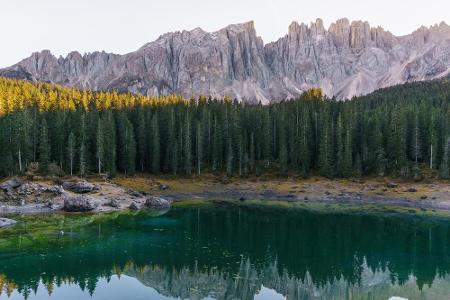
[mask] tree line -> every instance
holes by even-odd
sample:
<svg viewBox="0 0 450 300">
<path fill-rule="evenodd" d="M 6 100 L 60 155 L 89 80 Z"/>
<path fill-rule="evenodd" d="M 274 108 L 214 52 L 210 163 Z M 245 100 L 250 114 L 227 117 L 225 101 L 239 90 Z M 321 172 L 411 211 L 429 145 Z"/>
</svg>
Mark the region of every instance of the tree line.
<svg viewBox="0 0 450 300">
<path fill-rule="evenodd" d="M 138 173 L 186 175 L 214 172 L 243 176 L 275 173 L 280 175 L 297 174 L 304 176 L 319 175 L 330 177 L 350 177 L 363 175 L 417 177 L 424 168 L 439 170 L 441 178 L 450 178 L 450 135 L 449 120 L 450 84 L 448 80 L 410 83 L 380 90 L 369 95 L 344 101 L 326 98 L 319 89 L 311 89 L 298 98 L 267 105 L 243 103 L 229 99 L 215 99 L 203 97 L 187 100 L 177 96 L 152 97 L 112 92 L 89 92 L 43 83 L 36 83 L 0 78 L 0 175 L 6 176 L 25 172 L 31 162 L 38 162 L 41 173 L 48 173 L 51 166 L 56 166 L 66 174 L 83 176 L 94 173 L 114 175 L 118 172 L 128 175 Z"/>
</svg>

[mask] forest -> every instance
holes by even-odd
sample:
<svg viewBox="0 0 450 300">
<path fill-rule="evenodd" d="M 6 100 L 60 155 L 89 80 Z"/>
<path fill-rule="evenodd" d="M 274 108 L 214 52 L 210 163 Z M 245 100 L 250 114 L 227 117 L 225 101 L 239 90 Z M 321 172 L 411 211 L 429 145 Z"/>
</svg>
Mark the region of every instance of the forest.
<svg viewBox="0 0 450 300">
<path fill-rule="evenodd" d="M 203 97 L 184 99 L 176 95 L 155 97 L 109 92 L 91 92 L 49 84 L 0 78 L 0 176 L 24 174 L 29 167 L 38 163 L 39 172 L 83 176 L 91 174 L 105 174 L 112 176 L 119 174 L 132 175 L 136 173 L 186 175 L 207 173 L 219 173 L 231 176 L 246 176 L 267 174 L 308 176 L 319 175 L 328 177 L 391 176 L 419 178 L 425 169 L 433 169 L 443 179 L 450 178 L 450 83 L 449 79 L 410 83 L 379 90 L 369 95 L 342 101 L 326 98 L 320 89 L 310 89 L 300 97 L 267 105 L 242 103 L 229 98 L 217 99 Z"/>
</svg>

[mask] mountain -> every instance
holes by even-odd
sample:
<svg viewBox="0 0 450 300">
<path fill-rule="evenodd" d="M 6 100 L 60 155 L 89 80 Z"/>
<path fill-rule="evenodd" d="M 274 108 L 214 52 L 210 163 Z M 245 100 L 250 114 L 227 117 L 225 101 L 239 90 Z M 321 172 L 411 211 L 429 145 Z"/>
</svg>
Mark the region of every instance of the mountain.
<svg viewBox="0 0 450 300">
<path fill-rule="evenodd" d="M 219 97 L 227 95 L 242 100 L 268 102 L 297 96 L 310 87 L 321 87 L 326 94 L 341 99 L 369 93 L 377 89 L 401 83 L 439 78 L 450 74 L 450 27 L 443 22 L 428 28 L 422 27 L 408 35 L 398 37 L 379 27 L 373 28 L 367 22 L 342 19 L 335 22 L 326 30 L 321 19 L 316 20 L 308 26 L 294 22 L 289 26 L 288 34 L 277 41 L 267 44 L 257 35 L 253 22 L 231 25 L 211 34 L 199 28 L 193 30 L 165 34 L 135 51 L 124 55 L 96 52 L 82 55 L 76 51 L 58 59 L 47 50 L 36 53 L 9 68 L 1 69 L 0 76 L 47 82 L 95 90 L 111 90 L 126 91 L 148 95 L 161 95 L 175 93 L 188 97 L 201 94 Z"/>
</svg>

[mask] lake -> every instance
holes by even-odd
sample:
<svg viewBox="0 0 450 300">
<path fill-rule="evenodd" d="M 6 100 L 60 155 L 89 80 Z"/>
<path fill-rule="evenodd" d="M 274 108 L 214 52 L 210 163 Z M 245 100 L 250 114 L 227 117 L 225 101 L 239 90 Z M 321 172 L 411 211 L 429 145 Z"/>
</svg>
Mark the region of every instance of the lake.
<svg viewBox="0 0 450 300">
<path fill-rule="evenodd" d="M 412 299 L 450 299 L 450 219 L 395 212 L 368 214 L 362 213 L 322 212 L 286 207 L 226 204 L 216 204 L 176 206 L 164 214 L 148 211 L 95 215 L 18 216 L 21 223 L 15 227 L 0 230 L 0 299 L 220 299 L 388 299 L 394 296 Z"/>
</svg>

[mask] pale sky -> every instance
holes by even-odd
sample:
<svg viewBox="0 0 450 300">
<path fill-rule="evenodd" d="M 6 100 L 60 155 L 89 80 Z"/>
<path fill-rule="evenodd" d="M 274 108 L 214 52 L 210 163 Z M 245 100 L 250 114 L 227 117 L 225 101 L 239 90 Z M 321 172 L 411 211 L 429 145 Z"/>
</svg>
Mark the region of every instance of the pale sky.
<svg viewBox="0 0 450 300">
<path fill-rule="evenodd" d="M 57 55 L 65 55 L 74 49 L 83 53 L 98 50 L 122 54 L 136 50 L 145 43 L 152 41 L 162 34 L 168 32 L 199 27 L 207 31 L 215 31 L 229 24 L 254 20 L 257 33 L 267 43 L 286 35 L 289 24 L 293 21 L 309 23 L 319 17 L 323 19 L 327 28 L 331 22 L 343 17 L 353 20 L 368 20 L 372 26 L 381 26 L 397 35 L 408 34 L 422 25 L 429 26 L 442 21 L 450 24 L 450 0 L 444 0 L 321 0 L 144 0 L 0 0 L 0 67 L 9 66 L 28 56 L 33 52 L 48 49 Z"/>
</svg>

